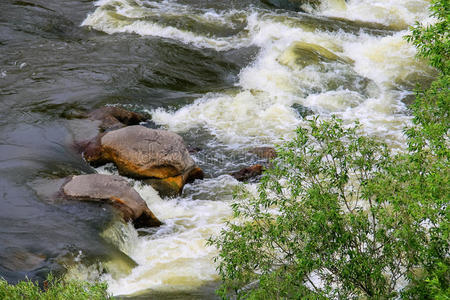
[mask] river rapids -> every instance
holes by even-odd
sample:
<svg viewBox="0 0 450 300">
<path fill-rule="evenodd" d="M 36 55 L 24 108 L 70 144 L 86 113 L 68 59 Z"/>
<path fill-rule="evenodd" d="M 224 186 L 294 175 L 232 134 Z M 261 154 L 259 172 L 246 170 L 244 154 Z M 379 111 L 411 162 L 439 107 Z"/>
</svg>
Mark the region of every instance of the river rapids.
<svg viewBox="0 0 450 300">
<path fill-rule="evenodd" d="M 0 197 L 0 275 L 13 282 L 27 276 L 40 279 L 49 271 L 67 268 L 67 278 L 107 281 L 111 294 L 144 299 L 215 299 L 214 291 L 219 279 L 213 259 L 218 250 L 205 244 L 208 238 L 219 233 L 231 216 L 232 190 L 239 183 L 227 174 L 257 162 L 259 158 L 246 152 L 254 147 L 272 146 L 292 137 L 295 129 L 304 124 L 306 115 L 315 115 L 325 119 L 334 114 L 348 123 L 360 120 L 365 134 L 380 138 L 396 149 L 404 146 L 403 128 L 410 120 L 408 106 L 413 98 L 416 85 L 429 83 L 436 74 L 426 63 L 415 59 L 416 49 L 402 38 L 415 22 L 430 22 L 427 0 L 323 0 L 317 8 L 305 5 L 302 12 L 274 8 L 258 0 L 225 1 L 191 0 L 77 0 L 27 0 L 21 1 L 5 0 L 0 3 Z M 108 208 L 87 204 L 68 203 L 49 196 L 54 181 L 71 174 L 91 173 L 118 174 L 113 166 L 92 169 L 73 149 L 72 142 L 87 132 L 81 114 L 104 105 L 120 106 L 151 115 L 152 125 L 181 134 L 188 145 L 202 149 L 192 156 L 206 174 L 207 179 L 187 185 L 179 198 L 163 199 L 150 187 L 134 182 L 134 186 L 164 225 L 156 229 L 135 229 L 112 218 Z"/>
</svg>

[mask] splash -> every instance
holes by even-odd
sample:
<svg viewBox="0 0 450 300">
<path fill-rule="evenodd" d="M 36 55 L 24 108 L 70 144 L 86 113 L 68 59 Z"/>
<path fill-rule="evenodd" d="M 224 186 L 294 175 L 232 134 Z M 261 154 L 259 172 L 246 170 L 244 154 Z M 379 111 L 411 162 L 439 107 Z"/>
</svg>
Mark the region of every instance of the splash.
<svg viewBox="0 0 450 300">
<path fill-rule="evenodd" d="M 426 82 L 434 73 L 426 64 L 415 59 L 416 50 L 402 39 L 408 26 L 426 17 L 428 1 L 422 0 L 349 0 L 325 0 L 319 8 L 309 12 L 315 14 L 313 22 L 300 13 L 269 11 L 254 6 L 248 10 L 196 8 L 173 1 L 104 0 L 96 2 L 97 9 L 81 24 L 111 34 L 125 32 L 167 38 L 198 48 L 207 48 L 223 51 L 252 45 L 259 48 L 259 52 L 251 64 L 241 70 L 235 87 L 226 91 L 206 93 L 189 104 L 176 110 L 165 108 L 148 110 L 154 122 L 173 131 L 187 135 L 198 130 L 206 131 L 221 147 L 238 149 L 278 143 L 292 136 L 295 128 L 304 124 L 303 114 L 297 110 L 299 106 L 323 119 L 334 113 L 349 123 L 358 119 L 363 124 L 365 133 L 379 137 L 395 148 L 404 145 L 402 129 L 409 121 L 403 98 L 410 93 L 416 83 Z M 158 229 L 137 231 L 130 225 L 104 233 L 125 253 L 138 263 L 126 276 L 98 275 L 108 282 L 113 295 L 133 294 L 143 290 L 187 290 L 218 279 L 212 259 L 218 250 L 206 245 L 206 240 L 219 232 L 231 215 L 230 203 L 232 199 L 229 192 L 238 183 L 229 176 L 223 175 L 186 186 L 183 196 L 172 199 L 161 199 L 153 189 L 135 182 L 135 187 L 164 225 Z M 330 27 L 335 19 L 348 21 L 352 28 L 361 24 L 361 30 Z M 368 23 L 370 28 L 382 28 L 375 34 L 367 29 Z M 112 172 L 104 168 L 98 172 Z"/>
<path fill-rule="evenodd" d="M 219 279 L 211 259 L 218 253 L 216 249 L 206 244 L 207 239 L 212 235 L 218 234 L 222 228 L 225 221 L 231 219 L 231 210 L 229 206 L 230 197 L 223 194 L 222 190 L 230 189 L 237 184 L 235 180 L 228 176 L 222 176 L 221 178 L 206 180 L 194 186 L 184 188 L 192 191 L 188 196 L 172 199 L 161 199 L 151 187 L 135 183 L 135 188 L 147 203 L 150 209 L 164 222 L 163 226 L 146 234 L 142 230 L 141 235 L 136 241 L 132 238 L 126 241 L 129 256 L 139 264 L 127 277 L 115 278 L 109 274 L 103 275 L 102 279 L 108 281 L 109 291 L 115 295 L 132 294 L 145 289 L 168 291 L 193 289 L 202 285 L 207 282 Z M 194 199 L 195 194 L 207 194 L 209 199 Z M 215 185 L 221 189 L 215 189 L 217 193 L 213 194 Z M 137 234 L 127 234 L 129 238 Z"/>
<path fill-rule="evenodd" d="M 252 44 L 259 46 L 261 50 L 253 63 L 241 71 L 239 78 L 239 92 L 232 91 L 220 94 L 208 94 L 191 104 L 173 112 L 162 109 L 157 109 L 151 112 L 155 122 L 177 132 L 184 132 L 198 126 L 207 128 L 224 143 L 239 146 L 249 143 L 255 144 L 276 143 L 291 136 L 293 129 L 302 124 L 303 120 L 291 106 L 296 103 L 306 106 L 321 115 L 337 114 L 349 123 L 360 118 L 367 133 L 386 138 L 395 146 L 403 143 L 403 126 L 409 119 L 405 112 L 406 108 L 402 101 L 405 91 L 409 90 L 419 81 L 424 81 L 433 71 L 415 58 L 416 50 L 404 41 L 405 30 L 386 36 L 373 36 L 367 33 L 352 34 L 343 32 L 311 31 L 291 23 L 287 24 L 256 14 L 248 16 L 248 25 Z M 309 45 L 298 57 L 292 47 L 301 43 Z M 307 51 L 317 59 L 303 60 Z"/>
</svg>

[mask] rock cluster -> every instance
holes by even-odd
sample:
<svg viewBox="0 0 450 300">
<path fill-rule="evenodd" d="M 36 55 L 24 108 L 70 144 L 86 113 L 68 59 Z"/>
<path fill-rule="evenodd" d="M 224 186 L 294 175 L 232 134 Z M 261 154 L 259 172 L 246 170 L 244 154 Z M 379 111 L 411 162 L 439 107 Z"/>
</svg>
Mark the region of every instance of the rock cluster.
<svg viewBox="0 0 450 300">
<path fill-rule="evenodd" d="M 109 163 L 113 163 L 121 176 L 95 174 L 74 176 L 68 178 L 61 188 L 62 194 L 68 199 L 109 203 L 119 211 L 125 221 L 132 221 L 136 227 L 160 226 L 161 222 L 150 210 L 145 202 L 136 191 L 123 176 L 135 179 L 152 186 L 162 196 L 175 196 L 180 194 L 185 184 L 204 177 L 203 171 L 196 165 L 190 154 L 198 152 L 200 148 L 187 148 L 181 136 L 175 133 L 165 130 L 149 128 L 141 124 L 145 121 L 145 116 L 116 107 L 103 107 L 92 112 L 86 116 L 98 126 L 98 135 L 93 139 L 80 143 L 83 156 L 87 162 L 94 166 L 99 166 Z M 268 147 L 259 147 L 248 151 L 268 163 L 252 165 L 230 174 L 237 180 L 245 182 L 258 180 L 264 169 L 276 155 L 275 149 Z"/>
<path fill-rule="evenodd" d="M 122 176 L 137 179 L 152 186 L 163 196 L 174 196 L 180 194 L 185 184 L 190 183 L 197 179 L 203 179 L 204 173 L 194 162 L 181 137 L 175 133 L 164 130 L 146 128 L 140 124 L 146 121 L 146 116 L 117 107 L 102 107 L 85 116 L 98 126 L 98 135 L 93 139 L 78 143 L 77 147 L 83 154 L 85 160 L 94 166 L 99 166 L 109 163 L 114 163 Z M 125 221 L 132 221 L 135 227 L 148 227 L 161 225 L 160 221 L 150 210 L 145 202 L 124 177 L 111 175 L 91 174 L 75 176 L 67 178 L 61 189 L 63 196 L 68 199 L 109 203 L 117 209 Z"/>
<path fill-rule="evenodd" d="M 194 180 L 203 178 L 203 172 L 196 166 L 185 145 L 182 138 L 178 135 L 169 131 L 147 128 L 143 126 L 138 125 L 131 126 L 108 132 L 99 136 L 88 145 L 84 154 L 85 159 L 89 162 L 95 165 L 99 165 L 111 162 L 117 166 L 120 175 L 138 179 L 143 179 L 150 184 L 164 196 L 171 196 L 179 194 L 186 183 Z"/>
</svg>

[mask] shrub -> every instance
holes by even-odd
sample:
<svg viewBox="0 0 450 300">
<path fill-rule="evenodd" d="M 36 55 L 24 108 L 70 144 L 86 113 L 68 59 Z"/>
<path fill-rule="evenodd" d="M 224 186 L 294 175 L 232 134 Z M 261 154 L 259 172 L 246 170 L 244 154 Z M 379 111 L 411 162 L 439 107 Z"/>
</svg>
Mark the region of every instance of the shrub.
<svg viewBox="0 0 450 300">
<path fill-rule="evenodd" d="M 369 298 L 391 298 L 400 296 L 398 292 L 404 285 L 417 279 L 417 274 L 427 272 L 439 263 L 448 266 L 448 209 L 449 189 L 448 160 L 438 156 L 430 148 L 427 152 L 412 146 L 417 151 L 406 154 L 393 155 L 385 145 L 357 133 L 358 125 L 345 129 L 340 120 L 333 118 L 329 121 L 311 120 L 309 128 L 299 128 L 295 138 L 278 149 L 278 159 L 273 162 L 273 168 L 266 172 L 255 196 L 244 188 L 237 193 L 239 201 L 233 205 L 234 214 L 240 222 L 229 223 L 219 237 L 210 241 L 220 248 L 219 271 L 224 282 L 220 292 L 224 298 L 236 293 L 237 297 L 261 299 L 282 298 L 331 298 L 348 299 L 364 297 Z M 444 284 L 448 275 L 435 277 L 436 273 L 431 272 L 431 282 L 436 287 L 435 280 Z M 411 131 L 410 139 L 421 138 Z M 418 295 L 416 291 L 405 295 Z"/>
<path fill-rule="evenodd" d="M 344 128 L 340 120 L 334 118 L 330 121 L 311 120 L 309 129 L 299 128 L 295 138 L 278 149 L 279 155 L 273 166 L 263 177 L 256 196 L 242 188 L 238 194 L 240 200 L 233 205 L 235 216 L 241 220 L 237 223 L 230 223 L 218 238 L 210 241 L 220 248 L 219 271 L 224 281 L 220 294 L 225 297 L 235 292 L 239 297 L 254 297 L 258 299 L 316 297 L 333 298 L 389 298 L 398 296 L 397 291 L 401 285 L 420 265 L 420 260 L 429 249 L 431 232 L 436 229 L 436 224 L 424 226 L 423 222 L 428 222 L 430 213 L 439 212 L 449 190 L 443 183 L 449 177 L 430 183 L 428 191 L 447 194 L 436 195 L 441 201 L 434 202 L 415 189 L 422 186 L 410 186 L 407 181 L 410 176 L 409 160 L 404 156 L 394 156 L 385 145 L 357 133 L 358 126 Z M 431 220 L 440 224 L 445 216 L 441 212 L 441 217 Z M 257 282 L 257 287 L 245 289 L 251 282 Z"/>
<path fill-rule="evenodd" d="M 450 51 L 449 53 L 450 43 L 449 35 L 450 29 L 449 23 L 450 17 L 450 4 L 448 0 L 432 0 L 430 5 L 431 15 L 437 19 L 437 22 L 431 25 L 427 25 L 425 26 L 418 23 L 413 27 L 411 29 L 411 34 L 406 36 L 406 40 L 414 44 L 418 50 L 418 55 L 422 57 L 430 59 L 430 64 L 438 69 L 445 75 L 449 75 L 450 65 L 449 59 Z"/>
<path fill-rule="evenodd" d="M 394 155 L 387 147 L 371 138 L 357 134 L 359 126 L 344 127 L 341 121 L 333 118 L 329 121 L 311 120 L 309 128 L 298 128 L 296 138 L 278 148 L 278 157 L 273 163 L 273 168 L 266 172 L 255 195 L 242 186 L 236 195 L 237 202 L 232 205 L 236 221 L 230 222 L 220 235 L 209 240 L 221 250 L 216 260 L 223 283 L 218 293 L 224 298 L 232 296 L 253 299 L 310 299 L 333 298 L 345 299 L 360 298 L 449 299 L 450 292 L 449 217 L 450 182 L 449 161 L 449 61 L 449 0 L 432 0 L 430 8 L 437 22 L 427 26 L 417 24 L 406 38 L 418 48 L 418 55 L 429 59 L 431 64 L 441 72 L 428 90 L 418 91 L 415 103 L 411 107 L 414 114 L 413 125 L 405 130 L 408 140 L 407 152 Z"/>
<path fill-rule="evenodd" d="M 5 300 L 16 300 L 20 299 L 33 300 L 65 300 L 69 299 L 84 300 L 97 300 L 110 299 L 110 298 L 107 292 L 107 285 L 104 283 L 92 283 L 77 281 L 64 281 L 49 275 L 48 279 L 44 282 L 42 289 L 37 282 L 33 282 L 29 280 L 19 282 L 15 285 L 9 284 L 4 280 L 0 278 L 0 299 Z"/>
</svg>

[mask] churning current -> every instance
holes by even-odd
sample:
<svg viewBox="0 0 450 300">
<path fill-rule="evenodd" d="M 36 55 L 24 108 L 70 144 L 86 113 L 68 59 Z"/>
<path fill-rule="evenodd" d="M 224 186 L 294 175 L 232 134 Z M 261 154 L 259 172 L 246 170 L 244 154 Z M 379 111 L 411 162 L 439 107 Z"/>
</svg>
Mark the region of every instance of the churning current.
<svg viewBox="0 0 450 300">
<path fill-rule="evenodd" d="M 324 0 L 316 7 L 304 5 L 301 12 L 274 8 L 258 0 L 223 1 L 175 0 L 153 1 L 147 0 L 51 1 L 37 0 L 17 1 L 7 0 L 0 3 L 0 153 L 0 275 L 12 282 L 26 276 L 40 279 L 50 270 L 67 270 L 66 277 L 106 281 L 113 295 L 171 295 L 175 298 L 214 298 L 214 289 L 219 279 L 212 259 L 218 251 L 205 243 L 209 237 L 219 233 L 231 215 L 232 190 L 239 183 L 227 174 L 256 162 L 258 158 L 244 153 L 254 147 L 274 145 L 290 138 L 308 114 L 326 118 L 334 113 L 346 122 L 361 121 L 365 133 L 381 138 L 395 148 L 403 147 L 402 129 L 409 121 L 408 109 L 416 83 L 426 84 L 435 74 L 425 63 L 415 59 L 416 50 L 403 39 L 409 27 L 417 21 L 429 23 L 427 0 Z M 87 203 L 68 203 L 53 197 L 54 182 L 72 174 L 92 173 L 117 174 L 113 166 L 92 169 L 73 148 L 73 143 L 91 129 L 81 115 L 103 105 L 117 105 L 150 115 L 153 126 L 168 129 L 181 135 L 188 145 L 202 149 L 192 156 L 207 174 L 206 179 L 186 186 L 181 196 L 163 200 L 152 188 L 133 181 L 134 186 L 164 225 L 156 229 L 140 229 L 112 219 L 107 207 L 99 209 Z M 255 184 L 249 184 L 248 189 L 255 189 Z"/>
</svg>

